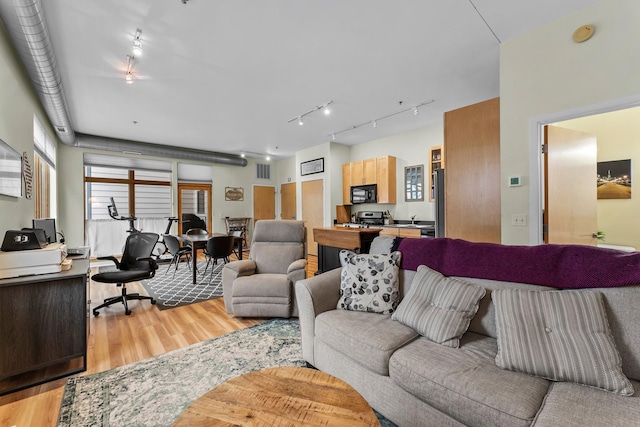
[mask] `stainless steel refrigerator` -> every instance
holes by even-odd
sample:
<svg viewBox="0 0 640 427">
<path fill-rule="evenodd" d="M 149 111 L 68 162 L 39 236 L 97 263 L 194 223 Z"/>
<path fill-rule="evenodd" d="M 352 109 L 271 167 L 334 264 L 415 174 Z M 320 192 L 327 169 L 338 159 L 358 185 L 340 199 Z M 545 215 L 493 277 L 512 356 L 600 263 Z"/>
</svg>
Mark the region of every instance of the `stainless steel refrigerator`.
<svg viewBox="0 0 640 427">
<path fill-rule="evenodd" d="M 445 200 L 444 185 L 445 181 L 444 179 L 445 169 L 435 169 L 433 173 L 434 192 L 435 210 L 435 237 L 445 237 Z"/>
</svg>

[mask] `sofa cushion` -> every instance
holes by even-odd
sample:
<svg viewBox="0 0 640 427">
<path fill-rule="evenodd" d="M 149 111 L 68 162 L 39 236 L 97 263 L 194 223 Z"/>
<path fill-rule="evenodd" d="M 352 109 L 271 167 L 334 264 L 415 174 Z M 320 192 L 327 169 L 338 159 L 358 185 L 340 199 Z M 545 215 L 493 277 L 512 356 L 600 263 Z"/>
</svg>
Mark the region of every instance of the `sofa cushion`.
<svg viewBox="0 0 640 427">
<path fill-rule="evenodd" d="M 423 337 L 396 351 L 390 359 L 389 375 L 396 384 L 428 404 L 467 425 L 480 426 L 528 426 L 542 403 L 550 381 L 516 372 L 503 370 L 495 366 L 494 360 L 497 350 L 496 339 L 469 332 L 462 337 L 459 349 L 441 346 Z"/>
<path fill-rule="evenodd" d="M 460 338 L 467 329 L 472 318 L 478 310 L 479 301 L 485 294 L 484 288 L 447 277 L 425 266 L 419 266 L 415 277 L 408 293 L 398 307 L 392 318 L 414 329 L 422 335 L 437 343 L 451 347 L 458 347 Z"/>
<path fill-rule="evenodd" d="M 554 427 L 558 426 L 569 427 L 602 426 L 614 425 L 619 426 L 635 426 L 640 422 L 640 396 L 625 397 L 603 391 L 590 387 L 586 387 L 573 383 L 553 382 L 533 425 L 537 427 Z M 632 381 L 632 385 L 636 388 L 640 387 L 640 382 Z"/>
<path fill-rule="evenodd" d="M 389 315 L 341 310 L 330 310 L 317 316 L 315 328 L 315 338 L 347 356 L 355 362 L 380 375 L 388 375 L 389 357 L 399 348 L 416 339 L 419 335 L 412 329 L 392 320 Z"/>
<path fill-rule="evenodd" d="M 342 266 L 340 298 L 337 304 L 338 309 L 373 312 L 375 313 L 390 314 L 394 312 L 398 304 L 399 298 L 399 267 L 401 256 L 400 252 L 394 252 L 390 254 L 357 254 L 348 250 L 341 250 L 339 255 Z"/>
<path fill-rule="evenodd" d="M 526 290 L 505 289 L 492 292 L 492 298 L 495 304 L 499 351 L 496 357 L 496 365 L 501 368 L 514 370 L 554 380 L 575 382 L 627 396 L 633 394 L 633 387 L 622 371 L 622 360 L 616 348 L 607 319 L 602 293 L 595 291 L 554 291 L 542 292 Z"/>
</svg>

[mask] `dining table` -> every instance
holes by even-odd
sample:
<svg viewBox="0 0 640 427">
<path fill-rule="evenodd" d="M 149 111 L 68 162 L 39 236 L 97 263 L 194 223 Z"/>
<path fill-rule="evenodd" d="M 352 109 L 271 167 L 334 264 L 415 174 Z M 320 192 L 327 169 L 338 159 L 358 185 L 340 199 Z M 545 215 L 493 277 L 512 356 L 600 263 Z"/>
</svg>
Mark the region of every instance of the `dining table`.
<svg viewBox="0 0 640 427">
<path fill-rule="evenodd" d="M 209 239 L 213 237 L 223 236 L 227 236 L 227 234 L 219 233 L 209 233 L 205 234 L 184 234 L 176 236 L 179 241 L 188 245 L 191 246 L 192 273 L 193 277 L 193 284 L 197 284 L 197 250 L 205 248 Z M 232 236 L 235 238 L 234 245 L 237 249 L 238 259 L 243 260 L 243 236 Z"/>
</svg>

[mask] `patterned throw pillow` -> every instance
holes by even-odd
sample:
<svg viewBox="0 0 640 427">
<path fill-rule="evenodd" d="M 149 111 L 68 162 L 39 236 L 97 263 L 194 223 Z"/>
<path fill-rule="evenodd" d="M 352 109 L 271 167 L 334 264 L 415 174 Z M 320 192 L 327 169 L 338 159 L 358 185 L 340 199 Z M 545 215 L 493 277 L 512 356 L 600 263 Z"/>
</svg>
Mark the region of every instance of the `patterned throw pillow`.
<svg viewBox="0 0 640 427">
<path fill-rule="evenodd" d="M 574 382 L 627 396 L 634 395 L 633 386 L 622 371 L 622 359 L 617 350 L 608 322 L 602 293 L 595 291 L 533 291 L 517 289 L 503 289 L 492 292 L 496 315 L 498 351 L 495 361 L 498 367 L 558 381 Z"/>
<path fill-rule="evenodd" d="M 340 297 L 337 305 L 338 309 L 389 314 L 393 313 L 398 305 L 399 295 L 399 266 L 401 258 L 401 252 L 394 252 L 390 254 L 356 254 L 352 251 L 342 250 L 339 255 L 342 266 Z"/>
<path fill-rule="evenodd" d="M 437 343 L 450 347 L 459 348 L 459 339 L 467 330 L 471 320 L 478 310 L 479 302 L 486 293 L 485 288 L 447 277 L 438 272 L 420 264 L 410 289 L 391 318 L 410 327 L 427 338 Z"/>
</svg>

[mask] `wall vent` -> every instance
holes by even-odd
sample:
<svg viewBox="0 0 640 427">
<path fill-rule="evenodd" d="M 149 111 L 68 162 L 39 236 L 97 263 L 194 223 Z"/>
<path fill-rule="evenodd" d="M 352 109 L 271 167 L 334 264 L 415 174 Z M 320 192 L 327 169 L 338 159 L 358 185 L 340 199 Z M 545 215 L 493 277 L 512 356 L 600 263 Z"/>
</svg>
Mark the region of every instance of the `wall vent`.
<svg viewBox="0 0 640 427">
<path fill-rule="evenodd" d="M 257 176 L 256 174 L 257 179 L 265 179 L 270 180 L 270 165 L 268 164 L 262 164 L 258 163 L 257 165 L 256 163 L 257 169 Z"/>
</svg>

